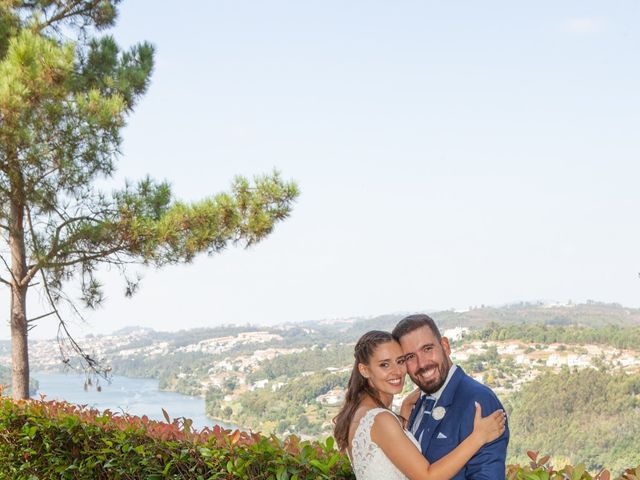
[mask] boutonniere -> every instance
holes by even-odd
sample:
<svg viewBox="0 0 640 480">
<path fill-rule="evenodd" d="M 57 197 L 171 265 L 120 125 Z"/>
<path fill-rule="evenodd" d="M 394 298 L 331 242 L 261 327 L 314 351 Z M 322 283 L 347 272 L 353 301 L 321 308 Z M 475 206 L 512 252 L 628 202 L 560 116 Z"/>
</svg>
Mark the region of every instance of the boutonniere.
<svg viewBox="0 0 640 480">
<path fill-rule="evenodd" d="M 436 420 L 440 420 L 444 417 L 446 413 L 446 409 L 442 406 L 438 406 L 433 409 L 432 413 L 432 417 Z"/>
</svg>

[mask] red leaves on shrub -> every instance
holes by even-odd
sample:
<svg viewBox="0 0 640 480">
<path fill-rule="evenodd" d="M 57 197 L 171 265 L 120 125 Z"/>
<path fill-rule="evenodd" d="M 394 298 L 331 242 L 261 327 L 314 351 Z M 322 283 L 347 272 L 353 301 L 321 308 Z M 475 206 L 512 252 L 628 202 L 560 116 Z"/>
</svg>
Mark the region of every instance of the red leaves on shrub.
<svg viewBox="0 0 640 480">
<path fill-rule="evenodd" d="M 640 466 L 636 467 L 638 468 L 630 468 L 626 470 L 625 471 L 622 478 L 625 480 L 640 480 Z"/>
<path fill-rule="evenodd" d="M 510 480 L 593 480 L 611 480 L 611 475 L 608 470 L 603 469 L 594 476 L 587 472 L 583 464 L 579 464 L 575 466 L 568 465 L 557 471 L 553 466 L 549 464 L 550 456 L 546 455 L 538 460 L 539 452 L 528 451 L 527 456 L 532 460 L 527 468 L 519 465 L 507 465 L 507 479 Z M 640 478 L 632 475 L 628 476 L 634 469 L 629 469 L 621 477 L 617 477 L 617 480 L 640 480 Z M 635 471 L 640 472 L 640 466 Z"/>
<path fill-rule="evenodd" d="M 170 478 L 177 479 L 216 478 L 222 480 L 249 478 L 256 480 L 306 478 L 344 480 L 355 480 L 347 457 L 335 450 L 333 438 L 323 442 L 304 441 L 293 435 L 281 440 L 274 435 L 266 436 L 252 432 L 226 430 L 218 425 L 198 431 L 192 430 L 192 421 L 184 418 L 171 419 L 164 409 L 163 414 L 167 422 L 152 421 L 146 416 L 138 417 L 106 410 L 102 412 L 82 406 L 76 406 L 63 402 L 42 400 L 14 401 L 0 396 L 0 471 L 12 473 L 8 478 L 73 478 L 79 480 L 104 480 L 115 478 L 129 480 L 141 478 Z M 609 471 L 603 470 L 593 476 L 582 465 L 570 466 L 557 470 L 549 464 L 549 456 L 529 451 L 530 466 L 508 465 L 506 477 L 510 480 L 612 480 Z M 640 467 L 626 471 L 616 480 L 640 480 Z"/>
<path fill-rule="evenodd" d="M 0 471 L 9 473 L 9 478 L 21 479 L 34 478 L 72 478 L 78 480 L 105 480 L 113 478 L 128 480 L 143 478 L 168 478 L 179 479 L 214 478 L 222 480 L 241 478 L 251 478 L 256 480 L 305 478 L 351 480 L 355 479 L 347 457 L 317 442 L 301 442 L 296 436 L 283 442 L 274 436 L 264 436 L 257 433 L 226 430 L 219 426 L 193 431 L 191 420 L 183 418 L 171 419 L 166 411 L 162 413 L 170 422 L 153 421 L 146 416 L 139 417 L 107 411 L 101 412 L 86 407 L 42 399 L 15 402 L 6 398 L 0 398 Z M 303 448 L 305 455 L 298 455 Z"/>
</svg>

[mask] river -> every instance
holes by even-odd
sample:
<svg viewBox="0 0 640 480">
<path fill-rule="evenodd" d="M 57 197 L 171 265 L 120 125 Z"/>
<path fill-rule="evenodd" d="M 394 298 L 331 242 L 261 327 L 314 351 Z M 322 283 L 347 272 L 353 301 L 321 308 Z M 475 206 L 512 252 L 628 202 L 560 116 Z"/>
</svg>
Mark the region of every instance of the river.
<svg viewBox="0 0 640 480">
<path fill-rule="evenodd" d="M 171 392 L 162 391 L 158 389 L 158 381 L 153 379 L 138 379 L 114 375 L 110 384 L 104 381 L 100 383 L 103 390 L 99 392 L 93 387 L 84 390 L 85 375 L 44 372 L 35 372 L 31 375 L 39 381 L 39 389 L 34 398 L 38 398 L 42 393 L 49 400 L 64 400 L 70 403 L 84 405 L 101 410 L 109 409 L 115 412 L 124 412 L 138 416 L 147 415 L 150 419 L 165 421 L 161 408 L 165 409 L 171 418 L 184 417 L 192 419 L 194 428 L 199 429 L 207 426 L 211 428 L 217 423 L 226 428 L 234 427 L 213 421 L 205 416 L 205 403 L 203 398 L 189 396 Z"/>
</svg>

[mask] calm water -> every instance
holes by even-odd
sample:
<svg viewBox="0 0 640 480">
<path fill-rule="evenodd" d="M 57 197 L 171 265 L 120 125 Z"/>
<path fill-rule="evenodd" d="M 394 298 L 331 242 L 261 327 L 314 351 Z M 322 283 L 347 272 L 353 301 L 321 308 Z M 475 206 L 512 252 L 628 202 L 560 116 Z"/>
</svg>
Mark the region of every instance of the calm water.
<svg viewBox="0 0 640 480">
<path fill-rule="evenodd" d="M 151 419 L 165 421 L 161 409 L 165 409 L 171 418 L 184 417 L 192 419 L 194 428 L 200 429 L 206 426 L 211 427 L 216 424 L 205 416 L 205 404 L 204 399 L 171 392 L 158 391 L 158 381 L 151 379 L 137 379 L 119 376 L 113 376 L 111 384 L 101 381 L 102 391 L 98 393 L 94 388 L 84 389 L 85 375 L 42 372 L 36 372 L 31 375 L 40 382 L 36 398 L 41 394 L 46 395 L 47 399 L 63 400 L 76 404 L 84 404 L 100 410 L 109 409 L 114 412 L 119 411 L 139 416 L 146 415 Z M 224 428 L 232 428 L 227 425 L 221 424 Z"/>
</svg>

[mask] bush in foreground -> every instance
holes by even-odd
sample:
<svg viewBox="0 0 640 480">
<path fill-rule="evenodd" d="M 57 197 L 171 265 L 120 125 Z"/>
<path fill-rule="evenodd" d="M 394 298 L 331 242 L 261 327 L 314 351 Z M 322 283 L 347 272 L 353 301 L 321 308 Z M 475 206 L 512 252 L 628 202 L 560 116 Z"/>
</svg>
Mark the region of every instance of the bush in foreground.
<svg viewBox="0 0 640 480">
<path fill-rule="evenodd" d="M 16 403 L 6 398 L 0 398 L 0 478 L 4 480 L 83 479 L 256 479 L 292 480 L 301 479 L 354 479 L 347 457 L 335 451 L 332 438 L 323 443 L 304 441 L 292 436 L 283 441 L 275 437 L 237 431 L 233 432 L 216 427 L 196 432 L 191 429 L 191 421 L 187 419 L 167 419 L 167 423 L 152 421 L 145 417 L 137 417 L 86 409 L 55 401 L 28 401 Z"/>
<path fill-rule="evenodd" d="M 225 430 L 219 427 L 197 431 L 192 430 L 190 420 L 182 418 L 171 420 L 165 411 L 166 422 L 151 421 L 146 417 L 122 415 L 107 411 L 103 412 L 54 401 L 14 401 L 0 396 L 0 480 L 97 479 L 147 480 L 178 479 L 210 480 L 214 479 L 281 480 L 324 479 L 355 480 L 347 457 L 335 450 L 332 437 L 323 442 L 302 441 L 293 435 L 281 440 L 275 437 L 245 432 Z M 507 470 L 507 480 L 612 480 L 610 473 L 604 469 L 593 476 L 581 465 L 556 470 L 548 464 L 548 457 L 538 459 L 537 453 L 529 452 L 530 464 L 526 466 L 510 465 Z M 618 480 L 640 480 L 640 467 L 626 471 Z"/>
<path fill-rule="evenodd" d="M 593 475 L 588 472 L 583 464 L 575 466 L 568 465 L 559 470 L 548 464 L 550 456 L 546 456 L 538 458 L 538 452 L 530 452 L 526 452 L 531 460 L 529 466 L 511 465 L 507 466 L 507 480 L 610 480 L 613 478 L 608 470 L 604 469 Z M 629 468 L 620 476 L 615 480 L 640 480 L 640 465 L 636 468 Z"/>
</svg>

